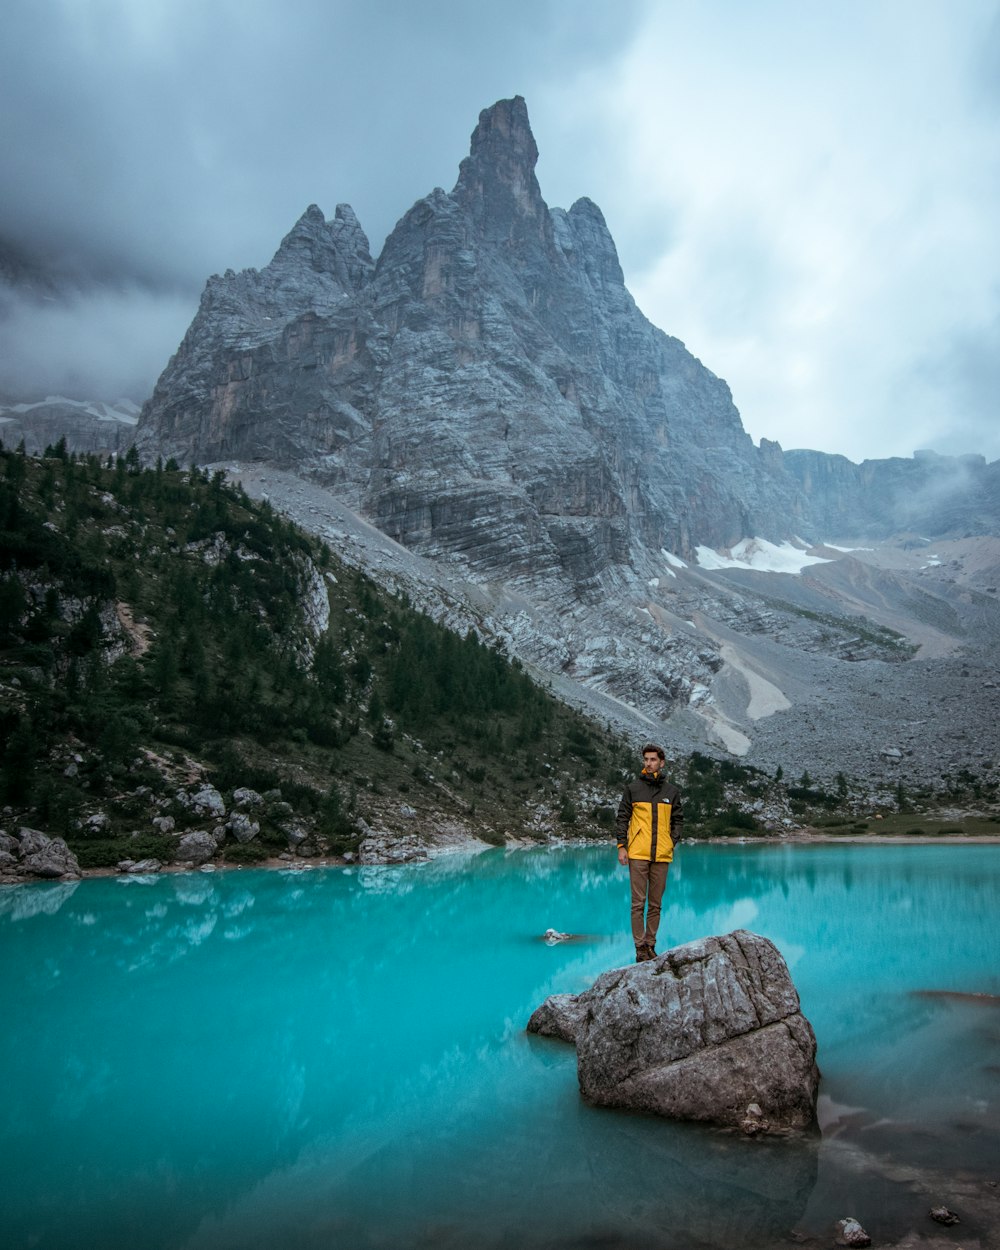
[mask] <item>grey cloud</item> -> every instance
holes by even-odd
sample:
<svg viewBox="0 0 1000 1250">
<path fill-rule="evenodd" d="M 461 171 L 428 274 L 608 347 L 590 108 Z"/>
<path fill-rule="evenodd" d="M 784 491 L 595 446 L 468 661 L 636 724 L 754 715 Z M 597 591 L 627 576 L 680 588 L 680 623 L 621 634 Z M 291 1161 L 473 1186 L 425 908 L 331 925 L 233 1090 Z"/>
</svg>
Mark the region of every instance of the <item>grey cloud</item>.
<svg viewBox="0 0 1000 1250">
<path fill-rule="evenodd" d="M 123 397 L 142 402 L 191 320 L 197 304 L 182 297 L 135 287 L 118 288 L 91 287 L 70 292 L 62 290 L 58 296 L 27 294 L 6 289 L 0 296 L 0 399 L 7 401 L 38 400 L 53 394 L 112 402 Z"/>
<path fill-rule="evenodd" d="M 519 92 L 530 98 L 532 84 L 600 59 L 628 40 L 641 13 L 640 0 L 607 6 L 599 0 L 512 0 L 496 8 L 445 0 L 409 5 L 387 0 L 222 0 L 179 6 L 167 0 L 7 0 L 0 52 L 0 108 L 10 121 L 1 163 L 5 191 L 0 203 L 0 255 L 12 246 L 70 296 L 58 307 L 8 290 L 0 329 L 0 385 L 9 398 L 64 392 L 102 398 L 144 398 L 185 328 L 210 273 L 266 264 L 286 231 L 313 201 L 331 216 L 338 201 L 353 204 L 376 252 L 397 220 L 436 185 L 451 186 L 482 107 Z"/>
<path fill-rule="evenodd" d="M 971 84 L 974 91 L 987 108 L 995 112 L 1000 106 L 1000 4 L 994 4 L 992 16 L 985 26 L 972 66 Z"/>
<path fill-rule="evenodd" d="M 1000 294 L 998 290 L 998 310 L 993 322 L 957 332 L 942 344 L 937 354 L 922 362 L 915 372 L 916 386 L 910 386 L 911 402 L 924 405 L 925 441 L 937 451 L 954 453 L 975 450 L 985 455 L 989 461 L 1000 459 Z"/>
<path fill-rule="evenodd" d="M 779 189 L 809 170 L 796 155 L 796 129 L 809 128 L 810 152 L 816 116 L 863 151 L 866 139 L 837 98 L 810 98 L 810 52 L 880 81 L 908 84 L 899 67 L 928 52 L 917 22 L 902 55 L 877 57 L 878 38 L 892 27 L 891 15 L 875 8 L 862 26 L 831 10 L 824 20 L 836 46 L 817 44 L 793 0 L 768 5 L 775 32 L 751 47 L 728 36 L 740 26 L 726 4 L 708 14 L 675 0 L 516 0 L 491 6 L 455 0 L 243 0 L 6 0 L 0 53 L 0 105 L 7 125 L 0 160 L 0 282 L 5 239 L 57 277 L 62 309 L 8 291 L 0 325 L 0 386 L 38 395 L 68 390 L 94 398 L 145 397 L 187 325 L 205 279 L 214 272 L 264 264 L 307 204 L 352 203 L 376 253 L 398 218 L 436 185 L 451 187 L 481 108 L 518 92 L 526 97 L 542 155 L 538 172 L 546 200 L 564 205 L 587 194 L 605 210 L 630 286 L 645 286 L 644 310 L 729 380 L 756 436 L 777 437 L 803 404 L 795 438 L 863 458 L 905 435 L 942 449 L 997 454 L 997 340 L 987 328 L 955 335 L 942 312 L 940 325 L 910 317 L 913 286 L 887 291 L 876 312 L 858 305 L 859 333 L 807 344 L 818 385 L 792 395 L 779 379 L 791 346 L 780 315 L 803 283 L 776 216 L 752 220 L 739 190 L 717 223 L 693 220 L 691 189 L 678 180 L 667 199 L 653 197 L 628 156 L 633 113 L 608 104 L 627 57 L 670 15 L 663 63 L 693 65 L 711 84 L 712 129 L 690 113 L 656 119 L 692 135 L 707 167 L 728 157 L 717 135 L 740 135 L 748 88 L 792 139 L 774 147 Z M 1000 4 L 977 0 L 948 19 L 961 65 L 941 62 L 940 137 L 988 132 L 999 102 Z M 969 158 L 983 177 L 973 180 L 945 163 L 959 211 L 977 224 L 989 214 L 996 151 L 983 140 Z M 878 349 L 887 327 L 915 344 L 905 377 L 890 377 Z M 743 326 L 761 349 L 730 374 L 719 346 L 742 338 Z M 977 278 L 997 261 L 984 243 L 977 274 L 961 278 L 973 301 Z M 936 149 L 922 134 L 913 136 L 914 168 Z M 629 110 L 643 108 L 642 83 L 629 79 Z M 820 421 L 836 410 L 837 446 Z M 674 284 L 653 299 L 656 270 Z M 930 360 L 919 344 L 936 333 L 939 346 Z M 673 251 L 683 257 L 680 268 L 662 265 Z M 936 299 L 931 274 L 924 308 Z M 650 157 L 670 159 L 667 144 Z"/>
<path fill-rule="evenodd" d="M 375 247 L 414 201 L 438 184 L 450 186 L 480 109 L 582 59 L 601 57 L 628 35 L 636 5 L 574 4 L 571 12 L 558 0 L 513 0 L 499 9 L 440 0 L 409 6 L 385 0 L 209 3 L 200 6 L 71 4 L 47 0 L 10 0 L 0 61 L 0 101 L 13 123 L 7 155 L 0 233 L 74 271 L 189 288 L 217 269 L 265 264 L 276 244 L 308 203 L 319 202 L 328 213 L 343 199 L 353 204 Z"/>
</svg>

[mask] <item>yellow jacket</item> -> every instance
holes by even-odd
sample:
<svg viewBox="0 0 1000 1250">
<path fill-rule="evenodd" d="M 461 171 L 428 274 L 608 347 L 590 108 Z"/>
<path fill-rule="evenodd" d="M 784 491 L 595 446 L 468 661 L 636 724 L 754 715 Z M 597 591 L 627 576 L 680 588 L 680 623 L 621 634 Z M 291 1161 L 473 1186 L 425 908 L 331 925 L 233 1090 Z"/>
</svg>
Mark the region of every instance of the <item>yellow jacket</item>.
<svg viewBox="0 0 1000 1250">
<path fill-rule="evenodd" d="M 639 777 L 626 788 L 618 809 L 616 827 L 618 845 L 626 848 L 629 858 L 661 862 L 672 862 L 675 841 L 679 840 L 683 816 L 680 792 L 675 786 L 665 780 L 663 773 L 648 774 L 644 769 Z"/>
</svg>

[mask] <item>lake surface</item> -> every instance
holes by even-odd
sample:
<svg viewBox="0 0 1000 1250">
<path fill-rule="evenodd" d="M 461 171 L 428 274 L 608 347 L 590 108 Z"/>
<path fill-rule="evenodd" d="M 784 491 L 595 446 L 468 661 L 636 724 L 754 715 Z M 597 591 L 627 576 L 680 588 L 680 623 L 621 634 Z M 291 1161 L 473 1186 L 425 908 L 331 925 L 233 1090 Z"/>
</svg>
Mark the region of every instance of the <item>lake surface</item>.
<svg viewBox="0 0 1000 1250">
<path fill-rule="evenodd" d="M 1 1229 L 7 1248 L 127 1250 L 414 1247 L 750 1247 L 774 1244 L 794 1230 L 828 1241 L 835 1220 L 854 1214 L 878 1241 L 912 1228 L 914 1196 L 898 1165 L 1000 1174 L 1000 1007 L 975 995 L 1000 995 L 1000 848 L 992 846 L 684 846 L 669 880 L 659 947 L 744 927 L 772 938 L 786 959 L 817 1037 L 827 1129 L 821 1141 L 765 1142 L 588 1107 L 578 1097 L 573 1048 L 523 1032 L 531 1011 L 550 993 L 583 990 L 603 971 L 631 961 L 626 874 L 609 848 L 492 852 L 416 866 L 283 872 L 250 870 L 0 888 Z M 550 947 L 540 938 L 548 927 L 584 936 Z"/>
</svg>

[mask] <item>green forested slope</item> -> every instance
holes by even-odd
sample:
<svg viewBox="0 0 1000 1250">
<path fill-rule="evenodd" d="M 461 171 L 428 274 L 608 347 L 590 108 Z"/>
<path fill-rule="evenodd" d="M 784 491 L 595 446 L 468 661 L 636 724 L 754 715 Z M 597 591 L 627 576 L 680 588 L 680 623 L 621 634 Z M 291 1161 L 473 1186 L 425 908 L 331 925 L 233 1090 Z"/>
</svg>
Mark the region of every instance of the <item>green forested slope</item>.
<svg viewBox="0 0 1000 1250">
<path fill-rule="evenodd" d="M 412 855 L 431 842 L 474 836 L 498 845 L 509 837 L 610 836 L 614 808 L 637 748 L 567 707 L 494 648 L 447 630 L 337 560 L 324 545 L 216 476 L 170 464 L 142 470 L 134 456 L 111 465 L 53 448 L 40 460 L 0 448 L 0 831 L 29 827 L 66 838 L 85 869 L 150 857 L 178 861 L 185 832 L 208 831 L 222 860 L 251 863 L 275 856 L 352 855 L 364 837 L 381 855 Z M 684 792 L 689 836 L 758 834 L 796 824 L 818 824 L 839 832 L 877 831 L 864 817 L 894 811 L 908 822 L 896 832 L 940 832 L 915 818 L 945 802 L 994 800 L 971 775 L 957 778 L 945 793 L 866 795 L 841 775 L 832 794 L 817 789 L 805 774 L 796 784 L 697 753 L 672 769 Z M 256 791 L 240 833 L 232 826 L 235 790 Z M 221 816 L 192 801 L 207 784 L 218 790 L 227 811 Z"/>
<path fill-rule="evenodd" d="M 248 863 L 281 852 L 324 854 L 351 850 L 367 826 L 410 840 L 465 830 L 497 844 L 509 835 L 573 832 L 605 836 L 630 753 L 611 734 L 560 703 L 495 649 L 444 629 L 336 560 L 325 546 L 215 476 L 170 465 L 142 470 L 134 458 L 108 466 L 93 457 L 76 459 L 57 446 L 40 459 L 0 450 L 0 800 L 5 824 L 21 822 L 68 839 L 85 867 L 148 855 L 174 857 L 178 833 L 212 823 L 177 794 L 211 782 L 229 803 L 234 787 L 251 787 L 266 797 L 255 813 L 261 833 L 246 844 L 227 836 L 220 854 Z M 153 828 L 154 816 L 174 818 L 171 835 Z"/>
</svg>

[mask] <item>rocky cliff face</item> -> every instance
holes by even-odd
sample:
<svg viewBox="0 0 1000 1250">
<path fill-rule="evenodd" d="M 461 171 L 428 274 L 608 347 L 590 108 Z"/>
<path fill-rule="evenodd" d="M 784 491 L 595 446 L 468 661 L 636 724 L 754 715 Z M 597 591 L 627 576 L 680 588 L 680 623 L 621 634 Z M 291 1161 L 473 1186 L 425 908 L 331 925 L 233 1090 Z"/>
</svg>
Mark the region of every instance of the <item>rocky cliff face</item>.
<svg viewBox="0 0 1000 1250">
<path fill-rule="evenodd" d="M 910 529 L 931 536 L 1000 533 L 1000 461 L 988 465 L 982 456 L 949 457 L 920 451 L 911 459 L 867 460 L 858 465 L 841 456 L 806 450 L 785 451 L 782 462 L 802 490 L 813 525 L 824 535 L 884 537 Z"/>
<path fill-rule="evenodd" d="M 556 578 L 586 597 L 651 548 L 689 554 L 696 544 L 728 545 L 751 533 L 779 539 L 805 524 L 801 494 L 770 448 L 756 449 L 744 431 L 727 386 L 640 313 L 626 289 L 613 241 L 598 207 L 584 198 L 565 211 L 546 207 L 534 171 L 537 153 L 523 100 L 515 97 L 483 111 L 453 191 L 435 190 L 402 217 L 375 265 L 352 210 L 341 205 L 330 223 L 315 206 L 307 210 L 265 269 L 211 278 L 194 322 L 142 413 L 139 449 L 188 461 L 266 460 L 308 472 L 336 489 L 389 535 L 422 554 L 457 559 L 479 578 Z"/>
<path fill-rule="evenodd" d="M 626 288 L 614 244 L 599 208 L 583 198 L 566 211 L 545 205 L 535 174 L 537 151 L 522 98 L 483 111 L 452 191 L 436 189 L 404 214 L 375 262 L 354 212 L 342 204 L 331 221 L 310 206 L 265 268 L 210 278 L 194 321 L 141 414 L 136 441 L 143 455 L 231 467 L 245 484 L 343 548 L 345 560 L 375 558 L 378 574 L 436 615 L 488 635 L 545 672 L 566 696 L 595 700 L 601 716 L 690 745 L 746 754 L 756 742 L 774 740 L 759 762 L 834 774 L 844 766 L 843 736 L 849 729 L 860 775 L 884 743 L 860 732 L 854 689 L 841 670 L 867 664 L 893 667 L 919 646 L 939 658 L 976 646 L 995 648 L 1000 629 L 994 549 L 920 554 L 913 546 L 851 557 L 824 547 L 809 578 L 696 561 L 698 547 L 729 549 L 744 539 L 857 539 L 911 529 L 926 537 L 1000 532 L 1000 466 L 931 456 L 854 465 L 845 458 L 751 443 L 725 383 L 642 315 Z M 818 752 L 816 685 L 847 694 L 833 698 Z M 951 758 L 941 741 L 927 738 L 914 770 Z"/>
<path fill-rule="evenodd" d="M 95 401 L 79 401 L 55 395 L 42 401 L 0 404 L 0 439 L 7 448 L 15 448 L 23 442 L 28 455 L 41 455 L 47 446 L 55 446 L 63 438 L 68 451 L 93 452 L 102 456 L 124 452 L 132 443 L 139 409 L 133 402 L 124 399 L 112 404 Z"/>
</svg>

